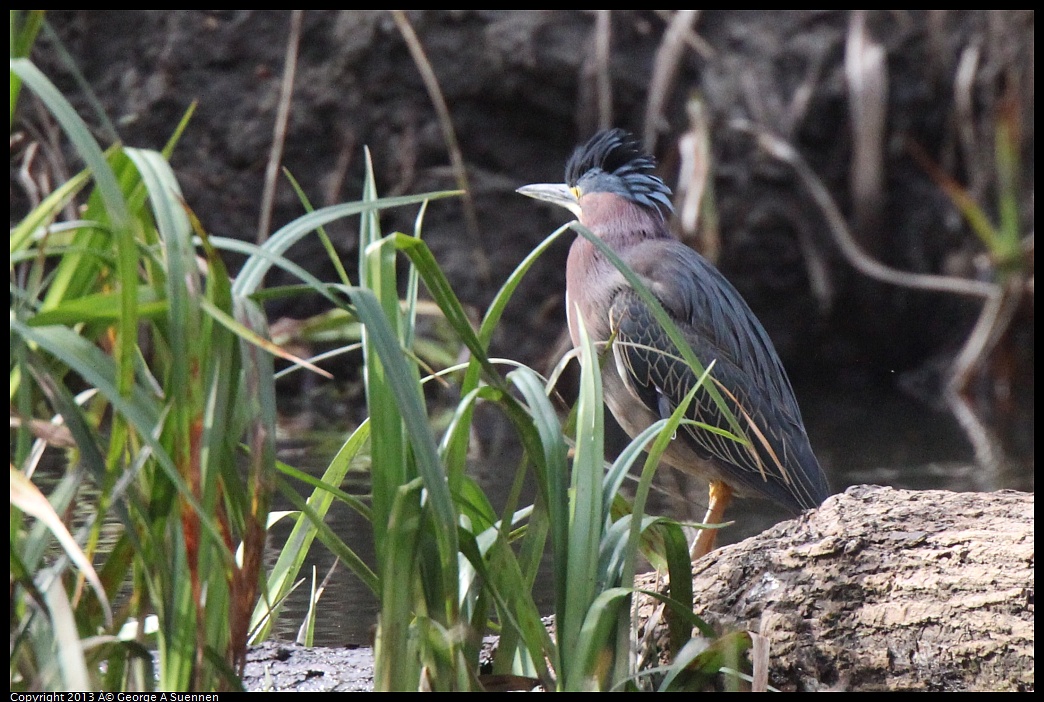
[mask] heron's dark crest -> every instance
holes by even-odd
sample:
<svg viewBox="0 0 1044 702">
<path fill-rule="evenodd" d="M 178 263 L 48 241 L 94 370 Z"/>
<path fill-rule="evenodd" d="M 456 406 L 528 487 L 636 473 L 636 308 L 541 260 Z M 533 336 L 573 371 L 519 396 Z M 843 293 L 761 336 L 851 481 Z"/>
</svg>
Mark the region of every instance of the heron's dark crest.
<svg viewBox="0 0 1044 702">
<path fill-rule="evenodd" d="M 579 189 L 581 193 L 608 192 L 617 194 L 648 208 L 657 210 L 662 217 L 673 211 L 670 189 L 663 180 L 654 174 L 656 163 L 653 157 L 645 153 L 639 141 L 627 131 L 618 128 L 599 133 L 586 143 L 575 150 L 566 165 L 565 180 L 570 187 Z"/>
</svg>

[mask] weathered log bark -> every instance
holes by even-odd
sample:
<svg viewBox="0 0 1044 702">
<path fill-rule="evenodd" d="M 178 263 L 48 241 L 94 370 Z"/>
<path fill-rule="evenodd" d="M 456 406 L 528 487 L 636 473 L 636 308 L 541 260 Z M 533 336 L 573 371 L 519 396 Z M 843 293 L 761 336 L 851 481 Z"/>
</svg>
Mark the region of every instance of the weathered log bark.
<svg viewBox="0 0 1044 702">
<path fill-rule="evenodd" d="M 915 492 L 860 485 L 828 500 L 820 509 L 737 544 L 720 549 L 696 564 L 694 578 L 696 612 L 720 631 L 747 629 L 769 640 L 769 684 L 782 690 L 1032 690 L 1034 686 L 1034 568 L 1033 495 L 1009 491 L 990 493 Z M 644 624 L 656 606 L 647 601 L 638 603 L 639 618 Z M 655 589 L 653 573 L 640 577 L 637 587 Z M 652 640 L 666 643 L 666 629 L 655 623 Z"/>
</svg>

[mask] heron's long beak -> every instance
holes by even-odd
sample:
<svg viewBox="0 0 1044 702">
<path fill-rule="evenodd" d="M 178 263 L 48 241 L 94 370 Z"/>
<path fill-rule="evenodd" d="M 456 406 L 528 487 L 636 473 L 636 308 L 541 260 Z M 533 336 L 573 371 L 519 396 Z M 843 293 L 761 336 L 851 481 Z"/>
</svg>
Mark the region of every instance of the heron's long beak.
<svg viewBox="0 0 1044 702">
<path fill-rule="evenodd" d="M 564 184 L 559 183 L 530 184 L 519 188 L 516 192 L 535 199 L 551 203 L 568 209 L 579 219 L 582 211 L 578 200 L 573 190 Z"/>
</svg>

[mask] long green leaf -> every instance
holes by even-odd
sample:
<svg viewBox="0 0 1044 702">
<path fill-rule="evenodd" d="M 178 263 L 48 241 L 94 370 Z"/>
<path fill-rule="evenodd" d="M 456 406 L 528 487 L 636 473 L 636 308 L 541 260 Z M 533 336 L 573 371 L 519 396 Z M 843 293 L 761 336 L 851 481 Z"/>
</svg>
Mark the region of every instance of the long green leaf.
<svg viewBox="0 0 1044 702">
<path fill-rule="evenodd" d="M 375 648 L 374 687 L 376 691 L 416 691 L 419 679 L 420 661 L 412 653 L 410 643 L 410 623 L 413 619 L 416 572 L 416 549 L 419 542 L 418 535 L 423 519 L 423 509 L 421 502 L 422 480 L 418 478 L 400 487 L 393 502 L 388 525 L 387 561 L 382 577 L 381 611 Z"/>
<path fill-rule="evenodd" d="M 599 549 L 603 525 L 602 484 L 604 457 L 604 431 L 601 374 L 597 352 L 581 318 L 578 325 L 581 344 L 581 376 L 577 415 L 576 447 L 571 484 L 572 502 L 569 523 L 569 540 L 566 568 L 568 575 L 565 610 L 557 614 L 560 662 L 559 674 L 567 689 L 576 689 L 573 685 L 587 673 L 579 672 L 573 654 L 581 644 L 581 630 L 591 605 L 597 596 Z"/>
<path fill-rule="evenodd" d="M 457 191 L 442 191 L 430 193 L 378 199 L 370 202 L 353 202 L 326 207 L 300 217 L 271 235 L 263 248 L 272 255 L 282 254 L 291 246 L 317 228 L 334 221 L 355 215 L 395 207 L 422 203 L 427 200 L 434 200 L 458 195 Z M 234 289 L 238 295 L 250 295 L 258 289 L 265 275 L 271 267 L 271 258 L 254 257 L 248 260 L 237 277 Z"/>
<path fill-rule="evenodd" d="M 31 342 L 39 345 L 81 375 L 86 382 L 97 388 L 122 416 L 126 417 L 144 442 L 150 447 L 169 480 L 173 483 L 182 498 L 198 513 L 203 526 L 216 543 L 224 543 L 222 533 L 211 516 L 205 512 L 180 475 L 174 463 L 154 435 L 159 421 L 160 412 L 155 403 L 140 386 L 135 385 L 127 398 L 120 393 L 116 385 L 115 369 L 112 359 L 78 335 L 63 327 L 32 328 L 17 320 L 11 319 L 11 331 Z M 225 550 L 225 561 L 231 565 L 232 554 Z"/>
<path fill-rule="evenodd" d="M 387 381 L 403 420 L 410 429 L 408 436 L 424 485 L 428 492 L 428 500 L 437 518 L 439 531 L 438 537 L 448 571 L 456 569 L 448 561 L 456 561 L 456 515 L 446 479 L 438 454 L 437 447 L 428 425 L 427 416 L 418 385 L 413 383 L 400 347 L 387 322 L 374 295 L 366 290 L 350 289 L 349 294 L 382 362 L 388 368 Z"/>
<path fill-rule="evenodd" d="M 43 494 L 26 476 L 11 466 L 10 473 L 10 501 L 13 506 L 38 519 L 55 535 L 65 552 L 83 574 L 95 592 L 104 611 L 107 624 L 112 626 L 112 613 L 106 593 L 92 565 Z"/>
<path fill-rule="evenodd" d="M 516 386 L 528 405 L 529 413 L 515 421 L 523 440 L 529 434 L 535 435 L 525 445 L 536 466 L 537 487 L 542 493 L 541 503 L 548 514 L 554 564 L 555 590 L 555 612 L 560 613 L 565 612 L 567 605 L 565 597 L 569 582 L 569 574 L 566 567 L 569 550 L 569 515 L 568 492 L 569 480 L 568 451 L 557 415 L 544 392 L 543 384 L 530 368 L 521 368 L 508 374 L 508 379 Z"/>
<path fill-rule="evenodd" d="M 72 143 L 91 171 L 105 205 L 111 228 L 117 242 L 118 262 L 118 277 L 122 284 L 121 289 L 123 313 L 118 326 L 117 379 L 120 393 L 128 392 L 133 382 L 133 360 L 135 352 L 138 319 L 135 287 L 129 283 L 136 279 L 137 252 L 133 234 L 130 225 L 130 214 L 120 186 L 102 151 L 73 107 L 45 76 L 27 59 L 11 59 L 10 68 L 44 103 L 62 127 Z"/>
<path fill-rule="evenodd" d="M 21 251 L 29 244 L 30 238 L 53 220 L 61 210 L 83 187 L 88 181 L 90 174 L 89 170 L 83 170 L 55 189 L 21 221 L 11 229 L 10 238 L 10 252 L 12 256 Z"/>
<path fill-rule="evenodd" d="M 604 590 L 594 598 L 580 628 L 576 647 L 571 654 L 576 657 L 570 668 L 563 688 L 572 691 L 587 691 L 603 689 L 607 681 L 611 652 L 605 649 L 614 645 L 611 633 L 617 621 L 620 608 L 625 607 L 631 593 L 631 588 L 616 587 Z"/>
<path fill-rule="evenodd" d="M 390 236 L 391 242 L 408 256 L 437 304 L 458 337 L 471 352 L 476 360 L 487 374 L 487 379 L 495 384 L 501 379 L 486 357 L 486 345 L 481 342 L 475 333 L 464 309 L 452 289 L 451 285 L 438 265 L 426 244 L 419 239 L 401 234 Z"/>
<path fill-rule="evenodd" d="M 281 601 L 289 591 L 306 559 L 311 545 L 318 531 L 317 521 L 308 518 L 307 514 L 300 514 L 268 576 L 268 601 L 258 601 L 252 620 L 251 629 L 258 630 L 255 641 L 265 640 L 269 629 L 269 625 L 259 629 L 259 625 L 268 616 L 269 604 Z M 336 486 L 342 483 L 352 464 L 368 443 L 370 436 L 370 424 L 365 420 L 350 436 L 330 462 L 321 479 L 324 485 Z M 306 503 L 321 522 L 333 502 L 333 495 L 329 490 L 316 486 Z M 378 586 L 375 577 L 368 584 L 376 592 Z M 361 577 L 368 578 L 368 574 L 362 573 Z"/>
</svg>

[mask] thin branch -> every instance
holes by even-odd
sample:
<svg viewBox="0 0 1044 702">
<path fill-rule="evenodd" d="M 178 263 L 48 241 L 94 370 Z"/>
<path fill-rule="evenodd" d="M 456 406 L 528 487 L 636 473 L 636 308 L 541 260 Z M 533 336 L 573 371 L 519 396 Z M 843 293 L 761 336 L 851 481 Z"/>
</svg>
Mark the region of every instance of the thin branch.
<svg viewBox="0 0 1044 702">
<path fill-rule="evenodd" d="M 472 241 L 474 259 L 481 279 L 488 281 L 492 275 L 491 266 L 482 244 L 477 214 L 467 176 L 465 165 L 456 135 L 449 109 L 432 66 L 417 35 L 403 10 L 390 10 L 392 16 L 418 69 L 437 114 L 439 122 L 448 151 L 458 188 L 464 192 L 463 199 L 465 217 L 468 233 Z"/>
<path fill-rule="evenodd" d="M 750 655 L 752 663 L 753 679 L 751 685 L 751 692 L 768 692 L 768 684 L 771 636 L 773 632 L 763 633 L 749 632 L 752 643 L 752 647 Z M 762 630 L 766 629 L 766 623 L 770 618 L 764 617 L 761 621 Z"/>
<path fill-rule="evenodd" d="M 684 241 L 695 241 L 697 250 L 712 263 L 717 263 L 721 248 L 719 225 L 711 175 L 710 125 L 705 104 L 698 96 L 692 96 L 687 103 L 689 129 L 678 138 L 679 168 L 676 202 L 677 216 L 681 237 Z"/>
<path fill-rule="evenodd" d="M 982 161 L 975 132 L 974 103 L 973 89 L 975 76 L 979 62 L 980 50 L 977 45 L 971 45 L 962 51 L 954 80 L 954 99 L 957 130 L 966 172 L 972 181 L 971 192 L 980 197 L 984 192 L 982 172 L 986 171 L 978 166 Z"/>
<path fill-rule="evenodd" d="M 34 179 L 32 173 L 37 154 L 40 148 L 40 143 L 36 141 L 30 141 L 27 146 L 23 155 L 18 171 L 17 179 L 29 200 L 30 210 L 35 210 L 43 199 L 45 186 L 40 185 Z M 45 176 L 41 176 L 41 181 L 45 180 Z"/>
<path fill-rule="evenodd" d="M 348 174 L 349 167 L 352 161 L 352 157 L 356 144 L 354 133 L 350 132 L 341 139 L 341 147 L 333 170 L 327 181 L 324 194 L 324 204 L 329 205 L 337 203 L 340 199 L 341 193 Z"/>
<path fill-rule="evenodd" d="M 822 182 L 792 145 L 746 120 L 734 120 L 731 124 L 733 128 L 756 137 L 760 147 L 773 157 L 787 164 L 793 168 L 820 209 L 836 242 L 847 261 L 857 270 L 869 277 L 884 282 L 909 288 L 954 294 L 988 299 L 996 293 L 998 286 L 993 283 L 940 275 L 912 273 L 887 266 L 872 258 L 863 251 L 853 237 L 846 221 Z"/>
<path fill-rule="evenodd" d="M 814 236 L 809 230 L 809 223 L 801 217 L 796 215 L 789 218 L 794 225 L 798 244 L 805 262 L 810 289 L 819 306 L 820 312 L 825 315 L 832 310 L 836 291 L 829 265 L 823 252 L 816 244 Z"/>
<path fill-rule="evenodd" d="M 644 145 L 649 152 L 654 152 L 666 103 L 674 84 L 687 43 L 686 38 L 691 34 L 692 28 L 699 16 L 699 10 L 679 10 L 672 17 L 656 54 L 644 121 Z"/>
<path fill-rule="evenodd" d="M 292 10 L 290 21 L 290 32 L 288 40 L 276 117 L 273 129 L 273 142 L 267 163 L 256 239 L 259 244 L 264 243 L 268 237 L 272 219 L 277 182 L 284 148 L 292 94 L 296 71 L 303 16 L 303 10 Z"/>
<path fill-rule="evenodd" d="M 611 24 L 611 10 L 597 10 L 594 48 L 595 78 L 599 129 L 607 129 L 613 126 L 612 86 L 610 72 Z"/>
<path fill-rule="evenodd" d="M 971 444 L 977 464 L 985 469 L 980 479 L 980 488 L 985 491 L 998 489 L 1003 486 L 997 484 L 996 478 L 999 474 L 1005 460 L 1002 444 L 983 420 L 967 398 L 958 393 L 950 391 L 945 394 L 947 405 Z"/>
<path fill-rule="evenodd" d="M 849 175 L 855 215 L 856 233 L 861 237 L 864 244 L 872 240 L 871 235 L 879 226 L 881 206 L 883 200 L 885 132 L 887 111 L 888 78 L 884 48 L 868 36 L 865 11 L 856 11 L 851 19 L 845 46 L 845 74 L 851 108 L 849 112 L 854 140 Z"/>
<path fill-rule="evenodd" d="M 733 123 L 735 127 L 756 137 L 760 146 L 771 155 L 793 167 L 821 210 L 843 254 L 852 266 L 869 277 L 888 283 L 911 288 L 984 298 L 984 303 L 976 323 L 951 367 L 946 390 L 948 404 L 973 445 L 979 464 L 988 467 L 998 466 L 998 444 L 990 435 L 962 395 L 967 388 L 971 375 L 991 351 L 1010 324 L 1024 294 L 1032 288 L 1032 279 L 1014 275 L 1004 286 L 988 282 L 945 276 L 904 272 L 884 265 L 866 255 L 854 240 L 843 217 L 822 182 L 790 144 L 744 120 Z M 1023 244 L 1032 248 L 1032 238 L 1027 238 Z"/>
<path fill-rule="evenodd" d="M 960 394 L 966 390 L 972 375 L 983 359 L 991 353 L 1003 334 L 1008 329 L 1021 301 L 1025 284 L 1020 276 L 1013 276 L 1004 287 L 996 286 L 996 290 L 986 301 L 968 338 L 952 364 L 948 390 Z"/>
<path fill-rule="evenodd" d="M 695 32 L 688 32 L 683 36 L 683 40 L 688 47 L 698 54 L 701 58 L 709 60 L 716 56 L 716 52 L 710 43 Z M 666 10 L 654 10 L 653 12 L 666 24 L 670 23 L 676 11 Z"/>
</svg>

